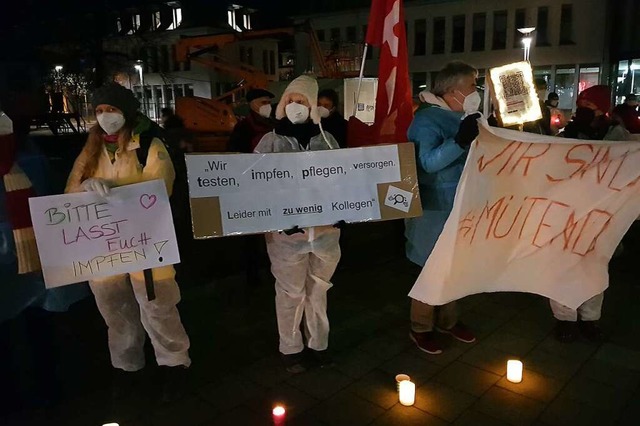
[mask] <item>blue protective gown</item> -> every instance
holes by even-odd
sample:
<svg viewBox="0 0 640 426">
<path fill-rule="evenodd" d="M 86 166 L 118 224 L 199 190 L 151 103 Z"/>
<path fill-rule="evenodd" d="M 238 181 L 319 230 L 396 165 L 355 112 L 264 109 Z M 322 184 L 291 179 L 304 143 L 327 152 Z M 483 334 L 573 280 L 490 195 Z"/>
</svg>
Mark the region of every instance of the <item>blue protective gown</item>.
<svg viewBox="0 0 640 426">
<path fill-rule="evenodd" d="M 407 219 L 405 223 L 406 255 L 409 260 L 420 266 L 424 265 L 443 229 L 445 223 L 452 209 L 456 190 L 465 163 L 467 152 L 454 142 L 454 138 L 458 131 L 463 113 L 451 111 L 442 99 L 428 93 L 426 101 L 417 112 L 408 130 L 408 139 L 415 144 L 418 177 L 423 213 L 421 217 Z"/>
</svg>

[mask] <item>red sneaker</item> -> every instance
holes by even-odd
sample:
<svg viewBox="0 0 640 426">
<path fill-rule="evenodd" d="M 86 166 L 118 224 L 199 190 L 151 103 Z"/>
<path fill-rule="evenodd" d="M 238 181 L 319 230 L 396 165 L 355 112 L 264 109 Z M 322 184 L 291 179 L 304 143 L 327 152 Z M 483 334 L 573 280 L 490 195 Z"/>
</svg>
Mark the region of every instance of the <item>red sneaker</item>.
<svg viewBox="0 0 640 426">
<path fill-rule="evenodd" d="M 476 341 L 475 335 L 465 326 L 459 322 L 450 329 L 441 329 L 436 327 L 436 330 L 441 333 L 449 334 L 459 341 L 466 343 L 472 343 Z"/>
<path fill-rule="evenodd" d="M 412 331 L 410 333 L 410 339 L 415 343 L 419 350 L 432 355 L 442 354 L 442 349 L 440 345 L 435 341 L 433 332 L 424 332 L 420 333 Z"/>
</svg>

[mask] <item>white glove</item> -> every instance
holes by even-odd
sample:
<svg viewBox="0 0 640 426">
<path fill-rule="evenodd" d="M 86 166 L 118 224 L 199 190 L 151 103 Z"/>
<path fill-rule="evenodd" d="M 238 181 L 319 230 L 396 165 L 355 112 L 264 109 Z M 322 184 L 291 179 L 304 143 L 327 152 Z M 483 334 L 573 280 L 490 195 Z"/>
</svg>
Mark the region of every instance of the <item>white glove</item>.
<svg viewBox="0 0 640 426">
<path fill-rule="evenodd" d="M 109 184 L 105 180 L 97 178 L 90 178 L 82 182 L 82 186 L 85 191 L 90 192 L 97 192 L 100 196 L 105 197 L 110 194 L 110 188 Z"/>
</svg>

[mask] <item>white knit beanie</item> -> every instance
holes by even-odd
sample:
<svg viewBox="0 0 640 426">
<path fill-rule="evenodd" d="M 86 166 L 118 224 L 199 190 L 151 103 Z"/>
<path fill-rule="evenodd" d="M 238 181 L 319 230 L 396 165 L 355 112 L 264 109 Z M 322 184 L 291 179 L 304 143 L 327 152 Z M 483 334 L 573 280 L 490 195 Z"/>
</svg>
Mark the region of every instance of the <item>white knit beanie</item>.
<svg viewBox="0 0 640 426">
<path fill-rule="evenodd" d="M 292 93 L 297 93 L 306 97 L 311 107 L 310 116 L 314 124 L 319 124 L 321 119 L 319 114 L 317 105 L 318 85 L 315 78 L 305 75 L 301 75 L 292 81 L 285 90 L 276 108 L 275 118 L 279 120 L 286 116 L 285 107 L 289 102 L 289 98 Z"/>
</svg>

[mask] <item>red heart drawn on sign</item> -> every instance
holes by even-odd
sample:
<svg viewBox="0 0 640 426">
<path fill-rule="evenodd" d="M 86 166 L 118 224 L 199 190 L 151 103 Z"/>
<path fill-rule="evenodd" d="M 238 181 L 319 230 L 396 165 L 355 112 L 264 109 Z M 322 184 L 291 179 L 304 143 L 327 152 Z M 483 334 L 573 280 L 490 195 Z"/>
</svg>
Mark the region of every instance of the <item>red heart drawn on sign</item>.
<svg viewBox="0 0 640 426">
<path fill-rule="evenodd" d="M 148 209 L 150 208 L 156 203 L 157 199 L 156 195 L 150 194 L 152 195 L 146 194 L 144 194 L 140 196 L 140 203 L 143 208 Z"/>
</svg>

